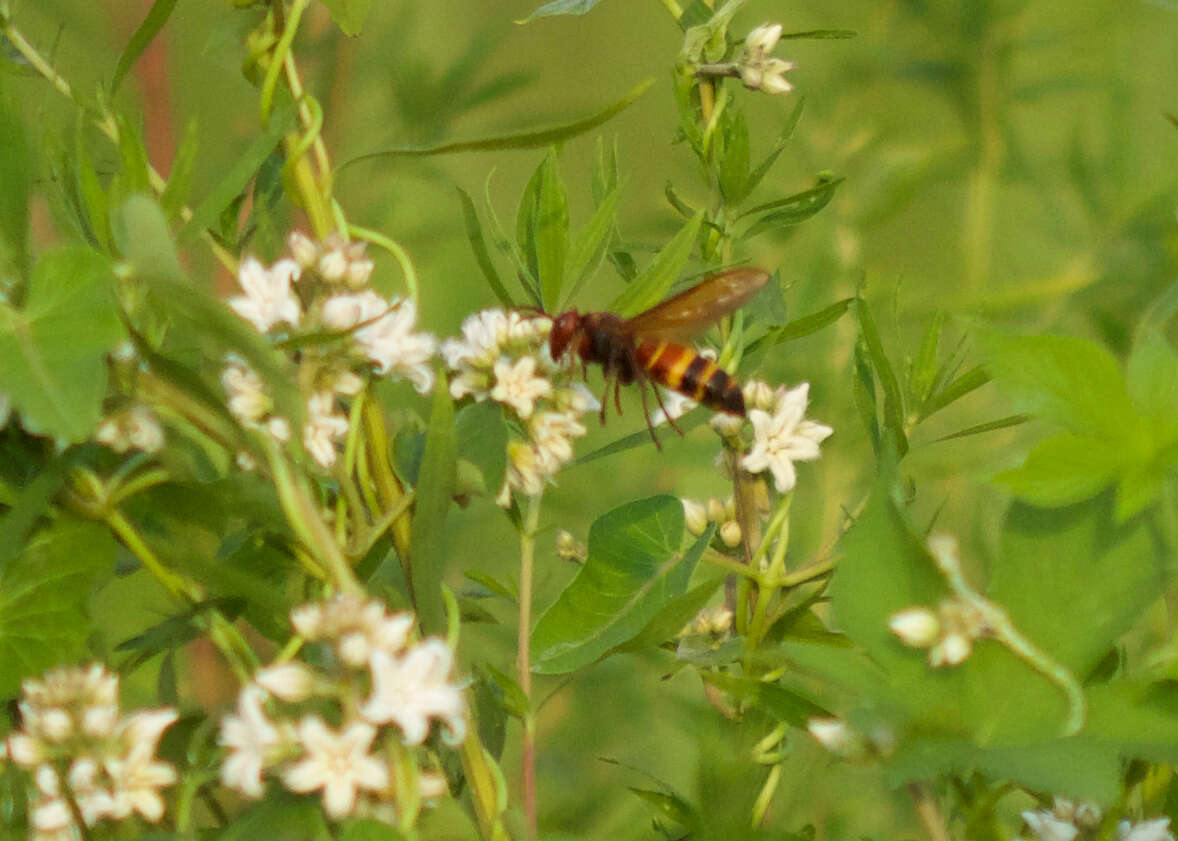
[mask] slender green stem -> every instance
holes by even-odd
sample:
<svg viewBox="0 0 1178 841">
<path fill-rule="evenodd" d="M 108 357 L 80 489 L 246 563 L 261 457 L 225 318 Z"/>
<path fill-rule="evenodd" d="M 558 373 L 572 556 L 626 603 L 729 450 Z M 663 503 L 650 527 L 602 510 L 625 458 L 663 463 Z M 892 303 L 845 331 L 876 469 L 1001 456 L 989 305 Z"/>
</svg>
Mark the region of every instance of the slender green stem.
<svg viewBox="0 0 1178 841">
<path fill-rule="evenodd" d="M 677 22 L 682 18 L 683 13 L 683 9 L 676 0 L 661 0 L 661 2 L 664 7 Z"/>
<path fill-rule="evenodd" d="M 530 655 L 530 634 L 534 569 L 535 535 L 538 527 L 542 493 L 528 498 L 528 504 L 520 540 L 520 581 L 518 605 L 517 674 L 519 683 L 528 705 L 524 720 L 522 754 L 523 796 L 528 839 L 535 839 L 537 835 L 537 816 L 535 766 L 536 758 L 535 731 L 535 715 L 531 703 L 532 689 Z"/>
<path fill-rule="evenodd" d="M 103 519 L 111 529 L 150 573 L 172 595 L 178 599 L 192 603 L 200 602 L 204 597 L 203 589 L 170 570 L 163 564 L 123 514 L 115 508 L 105 513 Z"/>
<path fill-rule="evenodd" d="M 376 231 L 351 224 L 347 228 L 349 236 L 370 242 L 388 251 L 398 262 L 404 276 L 408 297 L 417 305 L 419 300 L 418 295 L 418 282 L 417 275 L 411 260 L 403 247 L 390 238 Z"/>
</svg>

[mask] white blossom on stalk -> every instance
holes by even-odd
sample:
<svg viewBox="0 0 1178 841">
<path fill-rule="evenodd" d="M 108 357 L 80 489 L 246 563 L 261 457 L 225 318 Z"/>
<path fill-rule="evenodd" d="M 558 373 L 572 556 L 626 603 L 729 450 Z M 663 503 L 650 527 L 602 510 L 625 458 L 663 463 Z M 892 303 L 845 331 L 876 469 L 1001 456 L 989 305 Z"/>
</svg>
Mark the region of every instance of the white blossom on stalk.
<svg viewBox="0 0 1178 841">
<path fill-rule="evenodd" d="M 238 281 L 245 295 L 229 298 L 227 303 L 237 314 L 251 323 L 263 334 L 277 324 L 284 322 L 296 327 L 301 317 L 301 306 L 291 287 L 293 282 L 300 276 L 301 270 L 297 263 L 289 259 L 280 260 L 268 269 L 256 258 L 251 257 L 242 261 L 238 274 Z"/>
<path fill-rule="evenodd" d="M 170 764 L 157 760 L 154 756 L 158 742 L 164 730 L 177 720 L 178 715 L 173 709 L 138 712 L 126 719 L 121 729 L 120 738 L 125 747 L 125 753 L 116 757 L 108 757 L 104 762 L 104 766 L 111 779 L 113 801 L 110 814 L 119 821 L 136 812 L 148 822 L 157 822 L 164 814 L 164 802 L 158 789 L 175 784 L 177 777 L 175 770 Z"/>
<path fill-rule="evenodd" d="M 526 420 L 531 416 L 537 398 L 550 396 L 553 390 L 551 382 L 547 378 L 536 375 L 537 359 L 531 356 L 526 356 L 519 359 L 513 364 L 505 359 L 498 360 L 494 365 L 495 384 L 490 393 L 491 399 L 511 407 L 520 418 Z"/>
<path fill-rule="evenodd" d="M 393 722 L 401 729 L 405 744 L 420 745 L 428 735 L 431 718 L 441 721 L 448 732 L 443 736 L 449 745 L 461 742 L 466 733 L 466 710 L 459 687 L 448 682 L 454 656 L 448 646 L 440 639 L 426 639 L 398 657 L 383 651 L 374 651 L 370 662 L 373 680 L 372 696 L 361 709 L 361 715 L 375 724 Z"/>
<path fill-rule="evenodd" d="M 244 363 L 234 360 L 230 360 L 221 374 L 221 383 L 228 396 L 228 409 L 233 416 L 244 423 L 256 422 L 269 413 L 272 407 L 272 400 L 266 393 L 264 383 L 258 374 Z"/>
<path fill-rule="evenodd" d="M 308 402 L 308 415 L 303 431 L 303 444 L 307 451 L 321 467 L 330 468 L 335 462 L 337 455 L 335 443 L 348 433 L 348 419 L 342 415 L 334 413 L 334 395 L 329 392 L 320 392 L 313 395 Z"/>
<path fill-rule="evenodd" d="M 792 85 L 784 78 L 784 74 L 796 67 L 794 63 L 775 58 L 768 55 L 775 49 L 784 29 L 780 23 L 762 25 L 752 30 L 746 38 L 744 59 L 738 66 L 742 82 L 748 89 L 761 90 L 771 94 L 784 94 L 792 90 Z"/>
<path fill-rule="evenodd" d="M 375 599 L 366 600 L 357 596 L 342 594 L 323 603 L 312 602 L 295 608 L 291 614 L 292 625 L 299 634 L 309 640 L 324 640 L 333 644 L 340 659 L 351 668 L 365 668 L 373 651 L 382 650 L 391 654 L 399 653 L 408 643 L 414 620 L 411 613 L 389 614 L 385 604 Z"/>
<path fill-rule="evenodd" d="M 237 713 L 228 715 L 222 720 L 219 743 L 230 751 L 221 765 L 221 779 L 223 784 L 253 798 L 260 798 L 264 792 L 262 775 L 265 767 L 281 750 L 287 741 L 280 729 L 269 718 L 263 708 L 266 692 L 254 684 L 247 684 L 239 694 Z"/>
<path fill-rule="evenodd" d="M 380 791 L 389 785 L 388 767 L 368 753 L 377 730 L 366 722 L 354 721 L 335 732 L 316 715 L 303 717 L 298 728 L 298 740 L 305 753 L 304 757 L 283 772 L 283 781 L 288 788 L 301 794 L 322 789 L 325 812 L 334 819 L 346 817 L 354 810 L 358 789 Z"/>
<path fill-rule="evenodd" d="M 941 636 L 941 626 L 935 612 L 925 607 L 912 607 L 897 612 L 889 618 L 889 629 L 908 646 L 918 648 L 926 648 L 934 644 Z"/>
<path fill-rule="evenodd" d="M 310 697 L 314 684 L 314 675 L 308 667 L 299 662 L 287 662 L 269 666 L 257 672 L 254 677 L 255 683 L 276 697 L 287 702 L 298 702 Z"/>
<path fill-rule="evenodd" d="M 749 411 L 749 417 L 754 429 L 753 449 L 742 459 L 741 466 L 752 474 L 767 470 L 772 473 L 777 490 L 783 494 L 792 490 L 796 483 L 795 461 L 812 461 L 820 457 L 819 444 L 834 432 L 831 427 L 805 419 L 805 413 L 808 403 L 808 383 L 804 383 L 793 389 L 779 388 L 773 414 L 756 408 Z"/>
<path fill-rule="evenodd" d="M 1070 821 L 1057 818 L 1051 811 L 1045 810 L 1034 811 L 1028 810 L 1021 813 L 1027 825 L 1040 841 L 1074 841 L 1079 832 L 1078 828 Z"/>
</svg>

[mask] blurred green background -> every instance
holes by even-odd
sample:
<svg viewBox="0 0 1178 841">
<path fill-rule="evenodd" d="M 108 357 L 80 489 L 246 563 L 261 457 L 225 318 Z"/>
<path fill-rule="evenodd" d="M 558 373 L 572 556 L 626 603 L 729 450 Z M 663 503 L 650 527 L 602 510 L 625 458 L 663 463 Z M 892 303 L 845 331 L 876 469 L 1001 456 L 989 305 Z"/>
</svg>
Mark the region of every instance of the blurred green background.
<svg viewBox="0 0 1178 841">
<path fill-rule="evenodd" d="M 803 226 L 754 239 L 744 257 L 778 272 L 791 319 L 864 290 L 897 365 L 915 354 L 921 330 L 938 309 L 949 315 L 947 335 L 970 358 L 969 328 L 976 320 L 1093 336 L 1122 352 L 1139 314 L 1174 279 L 1177 128 L 1165 116 L 1178 108 L 1178 2 L 1115 0 L 1076 2 L 845 0 L 803 4 L 750 0 L 733 32 L 777 20 L 789 31 L 834 28 L 856 31 L 853 40 L 786 40 L 776 53 L 799 63 L 788 98 L 737 92 L 749 116 L 755 161 L 767 151 L 800 96 L 806 107 L 792 142 L 760 189 L 765 201 L 804 190 L 823 170 L 846 178 L 830 206 Z M 680 224 L 662 196 L 668 180 L 686 199 L 705 200 L 690 154 L 673 143 L 677 116 L 669 80 L 683 36 L 656 0 L 605 0 L 588 16 L 549 18 L 518 27 L 537 0 L 437 0 L 431 3 L 376 2 L 359 39 L 345 39 L 316 6 L 295 49 L 306 83 L 325 107 L 325 133 L 335 164 L 380 147 L 465 139 L 563 121 L 595 111 L 649 76 L 657 85 L 599 132 L 568 142 L 560 153 L 575 227 L 588 219 L 595 136 L 617 144 L 625 187 L 620 214 L 625 237 L 656 249 Z M 720 814 L 744 810 L 765 776 L 745 758 L 767 725 L 723 720 L 687 673 L 669 678 L 669 657 L 618 657 L 567 682 L 540 680 L 540 769 L 541 827 L 576 838 L 653 838 L 648 809 L 627 788 L 669 786 Z M 544 150 L 363 162 L 339 172 L 336 193 L 353 221 L 399 239 L 415 260 L 422 283 L 422 322 L 438 335 L 453 334 L 466 314 L 495 302 L 467 246 L 455 185 L 480 198 L 486 181 L 500 217 L 512 221 L 520 191 Z M 166 172 L 177 136 L 194 120 L 200 144 L 193 195 L 198 200 L 258 133 L 257 90 L 242 76 L 243 38 L 258 12 L 192 0 L 179 3 L 160 43 L 117 97 L 119 108 L 144 118 L 153 163 Z M 773 383 L 811 382 L 811 415 L 836 428 L 819 463 L 802 467 L 793 523 L 792 564 L 825 550 L 874 477 L 873 456 L 850 397 L 853 326 L 846 319 L 817 335 L 781 347 L 757 373 Z M 575 571 L 552 551 L 556 527 L 583 537 L 592 519 L 626 501 L 664 491 L 697 498 L 726 494 L 711 433 L 699 427 L 658 454 L 649 446 L 568 469 L 546 499 L 537 602 L 542 609 Z M 939 442 L 940 437 L 1006 413 L 994 394 L 986 388 L 919 427 L 904 467 L 916 482 L 916 508 L 962 538 L 969 554 L 984 559 L 990 529 L 1005 499 L 984 478 L 1017 462 L 1031 429 Z M 850 768 L 830 760 L 803 735 L 795 733 L 770 825 L 795 831 L 812 824 L 819 839 L 915 836 L 910 806 L 869 767 Z M 74 85 L 87 96 L 111 76 L 117 56 L 149 3 L 22 0 L 14 19 Z M 514 577 L 515 531 L 489 499 L 479 499 L 453 517 L 450 583 L 461 587 L 464 568 Z M 13 82 L 34 137 L 72 137 L 77 110 L 30 76 Z M 510 609 L 491 601 L 504 626 L 470 625 L 463 631 L 467 655 L 511 670 L 514 634 Z M 591 431 L 582 453 L 642 427 L 636 400 L 631 400 L 623 417 Z M 576 304 L 582 310 L 601 306 L 622 288 L 607 264 Z M 109 634 L 117 641 L 161 615 L 148 598 Z M 432 819 L 438 837 L 468 837 L 465 818 L 445 810 Z M 187 256 L 194 275 L 225 288 L 208 254 L 195 247 Z M 44 206 L 34 214 L 41 243 L 59 237 Z M 378 284 L 396 290 L 396 267 L 379 256 Z M 263 236 L 255 244 L 263 256 L 274 257 L 278 243 Z M 504 766 L 514 775 L 514 731 L 509 731 Z"/>
</svg>

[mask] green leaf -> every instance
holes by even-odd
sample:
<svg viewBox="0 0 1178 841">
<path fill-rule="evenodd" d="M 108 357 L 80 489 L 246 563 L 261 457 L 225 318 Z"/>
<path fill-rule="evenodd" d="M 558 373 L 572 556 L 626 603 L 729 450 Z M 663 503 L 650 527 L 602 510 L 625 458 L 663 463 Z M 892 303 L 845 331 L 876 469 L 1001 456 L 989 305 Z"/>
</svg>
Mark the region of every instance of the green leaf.
<svg viewBox="0 0 1178 841">
<path fill-rule="evenodd" d="M 827 205 L 833 197 L 837 188 L 844 179 L 831 179 L 821 178 L 815 187 L 779 200 L 761 205 L 744 212 L 739 218 L 762 214 L 744 233 L 744 237 L 751 237 L 769 230 L 797 225 L 815 215 Z"/>
<path fill-rule="evenodd" d="M 90 436 L 100 419 L 107 378 L 105 354 L 124 336 L 114 292 L 114 279 L 108 260 L 87 248 L 74 246 L 43 254 L 33 271 L 25 306 L 19 310 L 0 302 L 0 392 L 8 394 L 28 430 L 69 442 L 80 441 Z"/>
<path fill-rule="evenodd" d="M 1005 519 L 1000 552 L 991 565 L 990 597 L 1002 604 L 1016 627 L 1082 678 L 1161 593 L 1164 566 L 1147 524 L 1140 519 L 1119 526 L 1114 520 L 1108 494 L 1094 500 L 1063 509 L 1043 509 L 1015 503 Z"/>
<path fill-rule="evenodd" d="M 372 818 L 352 818 L 343 822 L 338 837 L 339 841 L 405 841 L 406 836 L 395 827 L 386 822 Z"/>
<path fill-rule="evenodd" d="M 804 97 L 799 97 L 795 106 L 788 115 L 782 130 L 774 147 L 766 157 L 748 176 L 745 191 L 745 196 L 752 192 L 763 180 L 784 150 L 802 115 L 805 101 Z"/>
<path fill-rule="evenodd" d="M 155 0 L 143 21 L 133 34 L 119 57 L 110 85 L 110 97 L 116 93 L 126 75 L 166 23 L 178 0 Z"/>
<path fill-rule="evenodd" d="M 771 346 L 801 338 L 815 333 L 839 320 L 850 308 L 856 298 L 845 298 L 818 311 L 794 320 L 780 327 L 771 330 L 761 341 Z"/>
<path fill-rule="evenodd" d="M 1178 706 L 1174 682 L 1151 684 L 1139 681 L 1117 681 L 1104 685 L 1091 686 L 1088 691 L 1088 714 L 1083 735 L 1114 745 L 1124 760 L 1143 759 L 1156 762 L 1169 763 L 1178 762 L 1178 719 L 1173 712 Z"/>
<path fill-rule="evenodd" d="M 519 24 L 526 24 L 538 18 L 550 16 L 567 15 L 584 15 L 596 6 L 600 0 L 553 0 L 535 9 L 528 17 L 515 22 Z"/>
<path fill-rule="evenodd" d="M 1162 333 L 1156 329 L 1145 329 L 1137 339 L 1128 360 L 1126 371 L 1126 386 L 1135 406 L 1149 424 L 1155 440 L 1168 442 L 1178 435 L 1178 412 L 1174 411 L 1178 403 L 1178 356 Z"/>
<path fill-rule="evenodd" d="M 10 266 L 14 276 L 23 277 L 28 269 L 29 192 L 33 175 L 31 152 L 15 105 L 4 89 L 0 86 L 0 184 L 4 185 L 0 192 L 0 273 Z"/>
<path fill-rule="evenodd" d="M 548 128 L 513 133 L 474 140 L 450 142 L 428 147 L 395 147 L 364 154 L 351 159 L 341 165 L 340 170 L 359 162 L 381 158 L 402 156 L 415 157 L 464 152 L 547 147 L 590 131 L 611 119 L 642 96 L 656 82 L 653 78 L 644 81 L 630 90 L 623 98 L 592 115 L 575 121 Z"/>
<path fill-rule="evenodd" d="M 746 703 L 754 705 L 769 713 L 777 719 L 803 729 L 810 718 L 829 716 L 828 711 L 798 694 L 775 684 L 722 672 L 701 671 L 700 676 L 707 683 Z"/>
<path fill-rule="evenodd" d="M 706 580 L 663 605 L 657 613 L 637 635 L 612 649 L 608 654 L 631 652 L 656 647 L 671 639 L 685 627 L 703 608 L 723 583 L 725 577 L 721 575 Z M 696 563 L 710 543 L 713 529 L 709 529 L 697 539 L 687 553 L 688 562 Z M 697 560 L 689 561 L 692 556 Z"/>
<path fill-rule="evenodd" d="M 995 779 L 1013 780 L 1033 790 L 1047 791 L 1079 800 L 1111 803 L 1120 794 L 1120 763 L 1114 750 L 1082 737 L 1007 747 L 980 747 L 964 740 L 925 737 L 907 742 L 888 761 L 888 783 L 897 786 L 911 781 L 935 779 L 951 774 L 964 777 L 977 770 Z"/>
<path fill-rule="evenodd" d="M 848 39 L 857 37 L 858 33 L 854 30 L 834 29 L 820 29 L 818 30 L 813 30 L 784 33 L 780 36 L 782 40 L 799 39 Z"/>
<path fill-rule="evenodd" d="M 675 826 L 687 829 L 696 827 L 699 823 L 699 818 L 690 802 L 676 794 L 632 787 L 630 791 L 651 808 L 660 818 L 672 822 Z"/>
<path fill-rule="evenodd" d="M 905 412 L 902 393 L 891 363 L 887 356 L 869 306 L 865 300 L 859 299 L 856 304 L 861 339 L 867 350 L 872 369 L 879 381 L 884 393 L 883 412 L 883 430 L 896 450 L 897 455 L 902 455 L 907 452 L 908 444 L 904 424 Z"/>
<path fill-rule="evenodd" d="M 372 4 L 372 0 L 324 0 L 324 4 L 328 9 L 334 21 L 344 34 L 350 36 L 356 36 L 360 34 L 363 24 Z"/>
<path fill-rule="evenodd" d="M 939 367 L 938 358 L 942 328 L 945 320 L 944 312 L 938 309 L 930 319 L 927 325 L 916 357 L 909 368 L 906 385 L 910 404 L 916 406 L 922 405 L 928 397 L 934 384 Z"/>
<path fill-rule="evenodd" d="M 181 231 L 179 237 L 182 243 L 191 243 L 204 231 L 215 227 L 218 219 L 222 213 L 245 189 L 285 134 L 294 127 L 297 113 L 294 105 L 287 105 L 275 109 L 264 132 L 256 138 L 229 168 L 201 203 L 194 209 L 192 217 Z"/>
<path fill-rule="evenodd" d="M 504 308 L 513 308 L 514 304 L 501 279 L 488 252 L 480 221 L 472 198 L 462 188 L 456 188 L 461 201 L 465 228 L 476 262 L 496 297 Z"/>
<path fill-rule="evenodd" d="M 60 520 L 51 528 L 34 538 L 19 557 L 13 559 L 0 573 L 0 697 L 15 697 L 22 678 L 39 674 L 52 667 L 77 660 L 87 654 L 86 641 L 93 629 L 86 614 L 92 586 L 99 573 L 113 571 L 117 547 L 109 532 L 94 523 Z"/>
<path fill-rule="evenodd" d="M 990 376 L 982 367 L 978 366 L 962 374 L 931 395 L 921 407 L 920 416 L 922 420 L 930 416 L 971 392 L 990 382 Z"/>
<path fill-rule="evenodd" d="M 174 222 L 178 219 L 181 207 L 187 202 L 191 191 L 192 178 L 199 144 L 197 123 L 194 118 L 187 123 L 184 134 L 172 165 L 168 180 L 160 199 L 160 203 L 170 221 Z"/>
<path fill-rule="evenodd" d="M 47 515 L 52 500 L 60 489 L 68 472 L 82 457 L 85 448 L 72 447 L 51 460 L 23 487 L 0 519 L 0 575 L 11 559 L 17 556 L 24 546 L 28 535 L 40 518 Z"/>
<path fill-rule="evenodd" d="M 968 427 L 935 439 L 936 442 L 946 441 L 1017 426 L 1027 423 L 1029 419 L 1024 415 L 1012 415 Z"/>
<path fill-rule="evenodd" d="M 1013 402 L 1018 411 L 1058 424 L 1071 432 L 1129 444 L 1138 424 L 1124 380 L 1113 357 L 1101 347 L 1083 339 L 1045 335 L 1020 336 L 991 330 L 981 335 L 986 367 L 999 387 Z"/>
<path fill-rule="evenodd" d="M 455 437 L 454 409 L 445 376 L 439 375 L 426 434 L 425 448 L 415 493 L 414 512 L 411 529 L 411 556 L 407 576 L 411 585 L 414 603 L 424 631 L 437 633 L 445 628 L 444 604 L 441 590 L 446 554 L 446 519 L 455 487 L 457 448 Z"/>
<path fill-rule="evenodd" d="M 517 215 L 517 242 L 527 262 L 531 274 L 539 281 L 543 307 L 553 311 L 560 297 L 569 239 L 569 219 L 567 195 L 560 173 L 556 149 L 552 148 L 534 172 L 523 193 Z"/>
<path fill-rule="evenodd" d="M 467 405 L 458 412 L 455 418 L 455 434 L 458 458 L 466 459 L 478 468 L 482 474 L 487 492 L 494 495 L 503 483 L 506 461 L 507 429 L 500 406 L 491 400 Z"/>
<path fill-rule="evenodd" d="M 608 308 L 624 317 L 630 317 L 651 307 L 666 296 L 675 280 L 686 265 L 695 244 L 703 218 L 703 211 L 700 211 L 662 248 L 648 267 L 630 283 Z"/>
<path fill-rule="evenodd" d="M 742 111 L 734 107 L 728 107 L 722 115 L 722 124 L 713 146 L 714 158 L 717 165 L 718 184 L 723 195 L 729 205 L 734 206 L 743 201 L 751 189 L 749 185 L 750 151 L 748 126 Z"/>
<path fill-rule="evenodd" d="M 219 833 L 218 841 L 253 841 L 258 838 L 283 839 L 287 841 L 333 841 L 334 836 L 327 826 L 321 805 L 309 798 L 296 795 L 278 789 L 268 794 L 265 800 L 250 805 Z"/>
<path fill-rule="evenodd" d="M 1125 466 L 1126 452 L 1108 447 L 1102 440 L 1076 435 L 1060 435 L 1040 442 L 1032 449 L 1025 462 L 1020 467 L 997 474 L 994 480 L 1005 486 L 1018 498 L 1036 505 L 1052 507 L 1066 506 L 1090 498 L 1109 485 Z"/>
<path fill-rule="evenodd" d="M 614 229 L 616 208 L 620 195 L 620 188 L 615 186 L 601 200 L 592 218 L 576 236 L 570 245 L 567 262 L 567 275 L 570 281 L 570 288 L 565 300 L 575 300 L 583 285 L 602 263 Z M 556 308 L 557 312 L 563 304 L 559 304 Z"/>
<path fill-rule="evenodd" d="M 507 235 L 495 211 L 491 195 L 491 182 L 493 172 L 488 176 L 484 186 L 484 195 L 486 212 L 493 243 L 500 253 L 510 261 L 515 269 L 519 282 L 537 310 L 542 308 L 541 296 L 538 282 L 516 245 Z"/>
<path fill-rule="evenodd" d="M 679 551 L 683 530 L 683 504 L 674 496 L 657 496 L 624 505 L 600 517 L 591 527 L 588 540 L 588 558 L 577 575 L 541 617 L 532 633 L 533 670 L 545 674 L 562 674 L 587 665 L 640 633 L 667 603 L 684 592 L 699 553 Z"/>
<path fill-rule="evenodd" d="M 75 158 L 71 163 L 76 183 L 76 192 L 80 200 L 81 222 L 93 244 L 105 250 L 110 249 L 109 216 L 109 208 L 110 200 L 96 172 L 89 149 L 88 124 L 80 113 L 76 127 L 74 150 Z"/>
</svg>

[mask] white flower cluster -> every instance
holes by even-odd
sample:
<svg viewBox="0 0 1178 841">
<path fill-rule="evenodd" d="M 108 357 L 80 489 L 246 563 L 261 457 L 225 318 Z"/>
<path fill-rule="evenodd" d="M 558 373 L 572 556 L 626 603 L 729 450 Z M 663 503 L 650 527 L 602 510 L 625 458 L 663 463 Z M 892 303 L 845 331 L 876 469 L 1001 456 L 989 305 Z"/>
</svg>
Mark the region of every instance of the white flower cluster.
<svg viewBox="0 0 1178 841">
<path fill-rule="evenodd" d="M 7 753 L 14 763 L 31 771 L 36 792 L 31 809 L 31 838 L 40 841 L 74 838 L 80 834 L 69 801 L 73 802 L 87 828 L 105 820 L 122 821 L 135 814 L 150 822 L 159 822 L 166 808 L 160 790 L 177 782 L 175 768 L 154 756 L 162 733 L 178 718 L 174 709 L 165 708 L 120 714 L 118 695 L 118 677 L 97 663 L 85 668 L 65 668 L 46 673 L 41 680 L 24 680 L 19 705 L 22 727 L 7 739 Z"/>
<path fill-rule="evenodd" d="M 1091 803 L 1077 803 L 1068 799 L 1055 797 L 1051 809 L 1027 810 L 1021 813 L 1024 822 L 1039 841 L 1075 841 L 1079 839 L 1094 839 L 1099 833 L 1103 816 L 1102 811 L 1098 805 Z M 1173 833 L 1169 829 L 1169 817 L 1137 821 L 1119 820 L 1116 829 L 1116 841 L 1175 841 Z"/>
<path fill-rule="evenodd" d="M 164 432 L 155 414 L 144 405 L 136 405 L 107 416 L 100 422 L 95 433 L 95 439 L 118 453 L 125 453 L 131 450 L 138 450 L 150 454 L 157 452 L 164 444 Z"/>
<path fill-rule="evenodd" d="M 795 68 L 795 63 L 776 58 L 770 55 L 781 38 L 783 28 L 780 23 L 758 26 L 750 32 L 746 39 L 744 56 L 739 69 L 741 80 L 746 87 L 752 90 L 759 90 L 772 94 L 786 94 L 794 88 L 784 77 L 785 73 Z"/>
<path fill-rule="evenodd" d="M 570 382 L 566 371 L 551 358 L 547 340 L 553 323 L 546 317 L 526 317 L 517 312 L 494 309 L 478 312 L 464 320 L 461 337 L 442 342 L 441 353 L 453 375 L 449 388 L 455 399 L 470 396 L 479 401 L 490 399 L 502 404 L 516 417 L 527 438 L 513 438 L 507 445 L 508 464 L 506 478 L 497 500 L 503 506 L 509 505 L 513 489 L 528 495 L 540 494 L 547 482 L 573 457 L 573 440 L 587 433 L 581 415 L 601 407 L 582 384 Z"/>
<path fill-rule="evenodd" d="M 409 613 L 389 614 L 383 602 L 341 595 L 326 602 L 305 604 L 291 613 L 294 630 L 309 643 L 322 643 L 330 654 L 316 667 L 292 660 L 262 669 L 240 692 L 236 713 L 223 718 L 220 741 L 229 751 L 221 769 L 222 783 L 252 798 L 263 796 L 266 776 L 280 780 L 289 790 L 300 793 L 322 791 L 325 812 L 335 820 L 355 814 L 382 817 L 398 797 L 389 764 L 395 744 L 413 747 L 425 742 L 434 721 L 441 722 L 443 741 L 453 745 L 464 740 L 467 728 L 466 709 L 460 686 L 449 681 L 454 656 L 442 639 L 413 639 L 414 617 Z M 418 778 L 419 796 L 434 797 L 445 792 L 445 781 L 437 772 L 421 771 Z"/>
<path fill-rule="evenodd" d="M 366 383 L 356 369 L 406 379 L 422 394 L 433 388 L 434 376 L 431 362 L 438 344 L 432 335 L 416 331 L 416 309 L 413 301 L 383 297 L 367 286 L 374 264 L 364 253 L 364 243 L 346 243 L 335 235 L 319 245 L 297 231 L 287 239 L 292 258 L 284 258 L 268 268 L 252 257 L 242 261 L 238 276 L 244 295 L 228 299 L 229 306 L 263 333 L 281 324 L 308 334 L 328 332 L 340 334 L 341 342 L 311 342 L 300 348 L 298 382 L 307 385 L 308 418 L 301 437 L 305 448 L 319 465 L 329 469 L 336 460 L 338 443 L 347 435 L 348 423 L 338 404 L 359 393 Z M 260 378 L 240 360 L 230 359 L 222 376 L 231 412 L 248 427 L 264 427 L 278 441 L 286 441 L 291 433 L 286 419 L 270 415 L 273 406 Z M 245 467 L 251 465 L 248 456 L 238 461 Z"/>
</svg>

